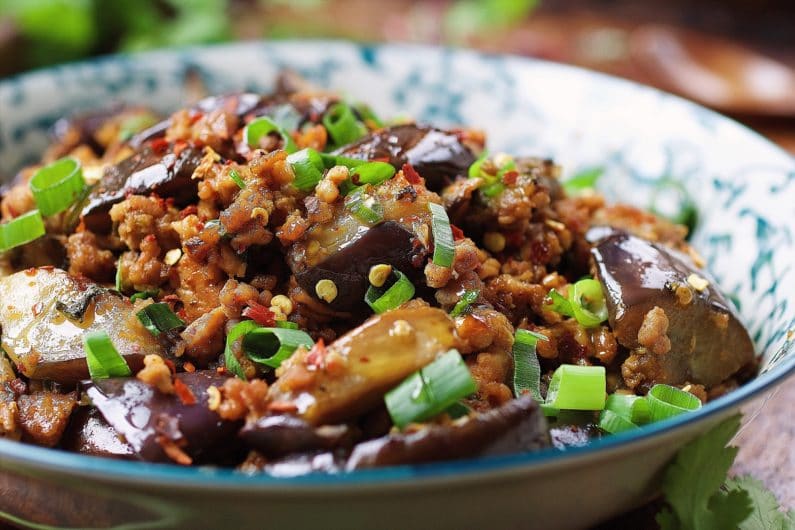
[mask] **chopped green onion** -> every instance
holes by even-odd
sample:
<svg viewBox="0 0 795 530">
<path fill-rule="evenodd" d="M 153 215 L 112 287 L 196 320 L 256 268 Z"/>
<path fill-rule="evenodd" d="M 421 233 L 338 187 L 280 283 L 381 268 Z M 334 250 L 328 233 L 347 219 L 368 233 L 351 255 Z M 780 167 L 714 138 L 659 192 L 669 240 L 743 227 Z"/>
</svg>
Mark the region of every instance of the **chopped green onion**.
<svg viewBox="0 0 795 530">
<path fill-rule="evenodd" d="M 403 273 L 394 268 L 393 273 L 397 276 L 397 280 L 387 289 L 377 287 L 370 285 L 365 296 L 365 300 L 375 313 L 380 314 L 395 308 L 410 300 L 415 295 L 415 287 L 407 277 Z"/>
<path fill-rule="evenodd" d="M 454 307 L 450 313 L 450 316 L 455 317 L 459 316 L 463 314 L 468 310 L 472 303 L 476 301 L 480 293 L 480 290 L 467 290 L 461 297 Z"/>
<path fill-rule="evenodd" d="M 608 314 L 605 298 L 600 284 L 597 280 L 591 279 L 584 279 L 576 282 L 570 292 L 569 300 L 576 320 L 585 327 L 594 327 L 607 320 Z"/>
<path fill-rule="evenodd" d="M 378 185 L 392 178 L 396 171 L 395 167 L 385 162 L 375 161 L 358 165 L 353 168 L 351 172 L 351 179 L 353 183 L 357 185 L 366 184 Z"/>
<path fill-rule="evenodd" d="M 498 195 L 504 191 L 505 187 L 503 183 L 498 181 L 486 185 L 481 188 L 481 192 L 484 196 L 489 197 L 494 197 Z"/>
<path fill-rule="evenodd" d="M 38 210 L 32 210 L 21 215 L 7 222 L 0 224 L 0 253 L 15 247 L 25 244 L 37 239 L 45 234 L 45 229 L 43 219 Z"/>
<path fill-rule="evenodd" d="M 445 413 L 452 419 L 457 419 L 462 417 L 467 416 L 471 413 L 471 409 L 466 405 L 460 401 L 458 401 L 446 409 Z"/>
<path fill-rule="evenodd" d="M 560 410 L 603 410 L 606 399 L 606 377 L 605 368 L 601 366 L 584 366 L 563 364 L 556 369 L 550 382 L 546 401 L 547 405 Z"/>
<path fill-rule="evenodd" d="M 451 267 L 454 261 L 455 251 L 453 235 L 448 216 L 443 206 L 435 203 L 428 203 L 432 216 L 432 230 L 434 241 L 434 251 L 432 259 L 433 263 L 442 267 Z"/>
<path fill-rule="evenodd" d="M 358 159 L 325 153 L 319 153 L 320 156 L 325 168 L 329 169 L 335 166 L 340 165 L 353 169 L 369 162 L 366 160 Z"/>
<path fill-rule="evenodd" d="M 668 385 L 662 384 L 656 384 L 651 388 L 646 397 L 649 407 L 649 413 L 651 421 L 655 422 L 698 409 L 702 406 L 701 402 L 697 397 L 690 393 Z"/>
<path fill-rule="evenodd" d="M 114 346 L 108 335 L 105 331 L 86 332 L 83 337 L 83 343 L 86 356 L 87 365 L 91 379 L 103 379 L 113 377 L 123 377 L 131 375 L 131 371 L 125 360 L 119 353 Z"/>
<path fill-rule="evenodd" d="M 650 419 L 649 412 L 648 402 L 645 398 L 632 394 L 623 394 L 615 393 L 608 396 L 605 403 L 605 410 L 609 410 L 621 416 L 635 424 L 641 424 L 648 423 Z"/>
<path fill-rule="evenodd" d="M 67 157 L 58 160 L 36 171 L 29 182 L 29 186 L 37 205 L 38 209 L 42 216 L 49 216 L 68 209 L 80 196 L 85 186 L 84 180 L 80 163 L 74 158 Z"/>
<path fill-rule="evenodd" d="M 163 333 L 176 329 L 181 328 L 185 326 L 185 322 L 181 319 L 173 312 L 168 304 L 162 303 L 153 303 L 146 306 L 135 314 L 145 328 L 156 337 Z"/>
<path fill-rule="evenodd" d="M 244 336 L 242 346 L 247 356 L 255 362 L 274 368 L 278 368 L 284 360 L 290 357 L 300 345 L 310 349 L 314 343 L 310 336 L 303 331 L 278 327 L 273 328 L 259 327 L 247 332 Z"/>
<path fill-rule="evenodd" d="M 514 370 L 513 384 L 515 397 L 519 397 L 528 393 L 539 403 L 543 401 L 540 391 L 540 384 L 541 370 L 536 351 L 536 346 L 538 337 L 543 337 L 543 340 L 549 340 L 542 335 L 533 333 L 529 331 L 517 328 L 513 348 Z"/>
<path fill-rule="evenodd" d="M 117 268 L 115 276 L 115 290 L 119 292 L 123 292 L 123 278 L 121 264 L 121 258 L 116 263 Z"/>
<path fill-rule="evenodd" d="M 323 177 L 324 166 L 323 161 L 316 149 L 306 148 L 288 155 L 286 160 L 291 166 L 295 175 L 294 186 L 301 191 L 312 191 Z"/>
<path fill-rule="evenodd" d="M 136 292 L 130 297 L 130 301 L 133 302 L 140 300 L 156 297 L 159 293 L 159 290 L 153 290 L 155 291 L 150 291 Z"/>
<path fill-rule="evenodd" d="M 382 128 L 384 125 L 382 121 L 374 112 L 370 106 L 365 103 L 358 103 L 354 105 L 356 111 L 365 123 L 370 122 L 370 125 L 376 128 Z"/>
<path fill-rule="evenodd" d="M 243 337 L 249 332 L 260 327 L 254 320 L 244 320 L 233 326 L 227 335 L 224 353 L 224 361 L 226 369 L 241 379 L 245 380 L 247 379 L 244 371 L 233 351 L 232 347 L 238 339 L 242 340 Z M 242 350 L 242 343 L 241 344 L 241 352 Z"/>
<path fill-rule="evenodd" d="M 369 225 L 374 225 L 383 220 L 383 206 L 372 196 L 365 194 L 362 189 L 359 189 L 350 194 L 347 202 L 347 206 L 354 215 L 363 222 Z"/>
<path fill-rule="evenodd" d="M 481 167 L 484 162 L 488 157 L 488 153 L 485 149 L 478 158 L 468 169 L 468 178 L 477 178 L 481 177 Z"/>
<path fill-rule="evenodd" d="M 638 428 L 638 426 L 627 418 L 616 413 L 606 409 L 601 411 L 598 424 L 601 429 L 607 433 L 614 434 Z"/>
<path fill-rule="evenodd" d="M 593 167 L 581 171 L 562 183 L 563 187 L 567 194 L 574 194 L 581 190 L 594 188 L 597 182 L 604 172 L 604 167 Z"/>
<path fill-rule="evenodd" d="M 276 327 L 287 329 L 295 329 L 295 330 L 299 329 L 299 328 L 298 324 L 290 321 L 276 321 Z"/>
<path fill-rule="evenodd" d="M 548 294 L 548 298 L 550 298 L 552 302 L 550 309 L 553 311 L 565 316 L 574 316 L 574 312 L 569 301 L 557 292 L 556 290 L 552 289 Z"/>
<path fill-rule="evenodd" d="M 401 429 L 410 423 L 423 421 L 434 417 L 448 409 L 462 398 L 476 391 L 477 386 L 461 356 L 457 350 L 450 350 L 425 367 L 411 375 L 396 387 L 386 394 L 384 400 L 394 424 Z"/>
<path fill-rule="evenodd" d="M 245 183 L 239 174 L 237 170 L 233 169 L 229 171 L 229 177 L 237 184 L 240 189 L 244 189 L 246 188 L 246 184 Z"/>
<path fill-rule="evenodd" d="M 289 153 L 295 153 L 298 149 L 290 134 L 277 124 L 270 118 L 263 116 L 253 120 L 245 127 L 244 136 L 246 143 L 252 148 L 257 148 L 262 137 L 271 133 L 275 133 L 279 134 L 283 142 L 283 149 Z"/>
<path fill-rule="evenodd" d="M 339 146 L 348 144 L 354 142 L 367 133 L 367 128 L 359 121 L 358 121 L 351 108 L 346 103 L 337 103 L 325 112 L 322 122 L 335 144 Z"/>
</svg>

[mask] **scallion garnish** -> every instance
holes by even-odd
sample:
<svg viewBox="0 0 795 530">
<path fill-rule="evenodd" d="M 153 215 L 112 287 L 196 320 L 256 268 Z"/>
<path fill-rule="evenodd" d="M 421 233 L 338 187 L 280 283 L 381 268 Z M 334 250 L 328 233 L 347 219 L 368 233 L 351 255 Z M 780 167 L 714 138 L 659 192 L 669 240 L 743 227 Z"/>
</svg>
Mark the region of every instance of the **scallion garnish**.
<svg viewBox="0 0 795 530">
<path fill-rule="evenodd" d="M 229 172 L 229 177 L 237 184 L 240 189 L 245 189 L 246 185 L 244 181 L 239 174 L 237 170 L 233 169 L 232 168 Z"/>
<path fill-rule="evenodd" d="M 589 278 L 585 278 L 570 286 L 568 300 L 553 289 L 549 292 L 548 297 L 552 302 L 550 309 L 562 315 L 574 317 L 578 323 L 585 327 L 595 327 L 608 319 L 608 312 L 605 298 L 600 283 L 596 280 Z"/>
<path fill-rule="evenodd" d="M 314 342 L 308 334 L 300 330 L 277 327 L 273 328 L 259 327 L 244 334 L 242 346 L 247 356 L 256 363 L 263 364 L 272 368 L 278 368 L 284 360 L 291 356 L 300 345 L 310 349 Z"/>
<path fill-rule="evenodd" d="M 286 160 L 290 164 L 295 175 L 293 184 L 297 189 L 308 192 L 313 190 L 323 177 L 324 165 L 323 161 L 316 149 L 306 148 L 288 155 Z"/>
<path fill-rule="evenodd" d="M 329 169 L 335 166 L 340 165 L 353 169 L 369 162 L 366 160 L 358 159 L 341 156 L 328 153 L 319 153 L 320 156 L 325 168 Z"/>
<path fill-rule="evenodd" d="M 108 335 L 105 331 L 97 331 L 84 333 L 83 340 L 84 348 L 86 355 L 87 365 L 91 379 L 102 379 L 114 377 L 123 377 L 131 375 L 131 371 L 125 360 L 119 353 L 114 346 Z"/>
<path fill-rule="evenodd" d="M 0 224 L 0 253 L 15 247 L 22 245 L 37 239 L 45 234 L 45 228 L 42 216 L 38 210 L 32 210 L 21 215 L 7 222 Z"/>
<path fill-rule="evenodd" d="M 388 288 L 381 288 L 370 285 L 366 293 L 365 298 L 366 303 L 372 308 L 374 312 L 379 314 L 395 308 L 410 300 L 415 295 L 415 287 L 407 277 L 397 269 L 393 269 L 393 274 L 397 276 L 397 280 Z"/>
<path fill-rule="evenodd" d="M 448 409 L 464 397 L 476 391 L 477 386 L 461 356 L 457 350 L 450 350 L 425 367 L 411 375 L 396 387 L 386 394 L 384 400 L 394 424 L 401 429 L 410 423 L 423 421 L 434 417 Z"/>
<path fill-rule="evenodd" d="M 263 116 L 253 120 L 245 127 L 244 136 L 246 143 L 252 148 L 257 148 L 263 136 L 273 133 L 277 133 L 282 138 L 283 146 L 282 148 L 289 153 L 295 153 L 298 149 L 290 134 L 277 124 L 270 118 Z"/>
<path fill-rule="evenodd" d="M 237 340 L 241 340 L 249 332 L 260 327 L 254 320 L 244 320 L 233 326 L 227 335 L 226 340 L 224 354 L 224 361 L 226 369 L 242 380 L 246 380 L 247 378 L 243 369 L 232 348 Z M 241 342 L 241 351 L 243 351 Z"/>
<path fill-rule="evenodd" d="M 600 411 L 598 426 L 607 433 L 614 434 L 638 428 L 638 426 L 627 418 L 607 409 Z"/>
<path fill-rule="evenodd" d="M 358 121 L 351 108 L 346 103 L 337 103 L 328 109 L 323 118 L 323 124 L 327 130 L 333 141 L 338 146 L 345 145 L 354 142 L 367 133 L 367 128 L 359 121 Z"/>
<path fill-rule="evenodd" d="M 162 333 L 166 333 L 173 330 L 181 328 L 185 326 L 185 322 L 181 319 L 173 312 L 168 304 L 162 303 L 153 303 L 146 306 L 135 314 L 144 327 L 153 335 L 157 337 Z"/>
<path fill-rule="evenodd" d="M 601 366 L 584 366 L 563 364 L 556 369 L 550 382 L 546 400 L 548 406 L 558 410 L 603 410 L 606 399 L 606 377 L 605 368 Z"/>
<path fill-rule="evenodd" d="M 574 313 L 569 300 L 564 297 L 555 290 L 551 289 L 547 296 L 552 302 L 550 309 L 555 312 L 565 316 L 573 317 Z"/>
<path fill-rule="evenodd" d="M 299 329 L 299 328 L 298 324 L 293 322 L 284 320 L 285 321 L 279 321 L 277 320 L 275 325 L 280 328 L 289 329 L 295 329 L 295 330 Z"/>
<path fill-rule="evenodd" d="M 649 391 L 646 397 L 648 403 L 650 420 L 654 422 L 662 420 L 687 412 L 699 409 L 702 405 L 700 400 L 693 394 L 665 384 L 656 384 Z"/>
<path fill-rule="evenodd" d="M 114 285 L 117 292 L 123 292 L 123 277 L 121 265 L 121 258 L 116 263 L 117 270 L 115 276 L 115 283 Z"/>
<path fill-rule="evenodd" d="M 453 263 L 455 255 L 455 251 L 454 240 L 448 216 L 443 206 L 435 203 L 428 203 L 432 216 L 432 230 L 434 241 L 434 250 L 432 260 L 434 264 L 443 267 L 451 267 Z"/>
<path fill-rule="evenodd" d="M 523 329 L 516 329 L 513 348 L 514 370 L 513 386 L 515 396 L 519 397 L 528 393 L 539 403 L 544 402 L 540 392 L 540 384 L 541 370 L 536 351 L 537 340 L 549 341 L 546 336 Z"/>
<path fill-rule="evenodd" d="M 358 185 L 367 184 L 378 185 L 393 177 L 396 171 L 395 167 L 385 162 L 375 161 L 373 162 L 368 162 L 354 166 L 351 171 L 351 179 L 354 184 Z"/>
<path fill-rule="evenodd" d="M 135 292 L 130 298 L 130 302 L 134 302 L 138 300 L 141 300 L 155 297 L 159 294 L 159 290 L 152 291 Z"/>
<path fill-rule="evenodd" d="M 594 167 L 592 168 L 584 169 L 562 183 L 562 185 L 567 194 L 574 194 L 582 190 L 594 188 L 597 182 L 604 172 L 604 167 Z"/>
<path fill-rule="evenodd" d="M 607 397 L 605 404 L 605 410 L 609 410 L 636 424 L 644 424 L 650 421 L 648 401 L 643 397 L 632 394 L 624 394 L 614 393 Z"/>
<path fill-rule="evenodd" d="M 84 180 L 80 163 L 74 158 L 67 157 L 58 160 L 38 170 L 30 179 L 29 186 L 35 200 L 38 209 L 42 216 L 49 216 L 68 209 L 80 196 L 85 186 Z"/>
<path fill-rule="evenodd" d="M 504 191 L 505 187 L 503 183 L 498 181 L 486 185 L 480 188 L 482 194 L 487 197 L 494 197 L 498 195 Z"/>
<path fill-rule="evenodd" d="M 481 177 L 481 167 L 484 162 L 488 157 L 488 152 L 484 150 L 478 158 L 468 169 L 468 174 L 469 178 L 477 178 Z"/>
<path fill-rule="evenodd" d="M 480 293 L 480 290 L 467 290 L 463 294 L 450 313 L 450 316 L 457 317 L 463 314 L 468 310 L 472 303 L 476 301 Z"/>
<path fill-rule="evenodd" d="M 354 107 L 356 111 L 365 123 L 372 127 L 379 128 L 384 126 L 383 122 L 374 112 L 370 106 L 365 103 L 356 103 Z"/>
<path fill-rule="evenodd" d="M 366 194 L 361 188 L 349 194 L 346 203 L 351 212 L 359 219 L 363 222 L 369 225 L 373 225 L 383 220 L 383 207 L 375 198 Z"/>
</svg>

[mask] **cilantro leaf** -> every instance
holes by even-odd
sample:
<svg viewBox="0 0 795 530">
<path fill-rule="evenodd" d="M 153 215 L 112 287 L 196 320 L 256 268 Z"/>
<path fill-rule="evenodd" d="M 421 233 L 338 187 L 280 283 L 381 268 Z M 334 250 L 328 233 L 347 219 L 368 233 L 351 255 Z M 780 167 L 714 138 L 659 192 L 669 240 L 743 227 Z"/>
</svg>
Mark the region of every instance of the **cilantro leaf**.
<svg viewBox="0 0 795 530">
<path fill-rule="evenodd" d="M 775 496 L 758 480 L 750 476 L 734 477 L 726 482 L 726 486 L 729 492 L 744 491 L 748 493 L 752 502 L 753 508 L 751 515 L 739 525 L 740 530 L 790 530 L 795 528 L 795 510 L 785 513 L 779 510 L 779 505 Z"/>
<path fill-rule="evenodd" d="M 727 528 L 737 528 L 752 512 L 751 501 L 748 493 L 739 489 L 728 492 L 720 490 L 737 453 L 737 447 L 725 447 L 739 429 L 740 419 L 739 414 L 723 422 L 702 436 L 692 441 L 682 448 L 671 465 L 665 471 L 662 487 L 671 511 L 663 511 L 658 516 L 657 521 L 664 529 L 677 528 L 683 530 L 715 530 Z"/>
</svg>

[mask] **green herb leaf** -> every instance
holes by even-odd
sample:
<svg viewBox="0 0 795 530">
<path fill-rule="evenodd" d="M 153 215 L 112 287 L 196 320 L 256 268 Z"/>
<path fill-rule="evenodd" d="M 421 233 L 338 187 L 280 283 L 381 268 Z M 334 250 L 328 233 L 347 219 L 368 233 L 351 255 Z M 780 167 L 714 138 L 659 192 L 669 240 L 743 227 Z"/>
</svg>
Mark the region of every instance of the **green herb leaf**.
<svg viewBox="0 0 795 530">
<path fill-rule="evenodd" d="M 562 183 L 563 187 L 567 194 L 572 195 L 582 190 L 594 188 L 599 179 L 604 173 L 604 167 L 593 167 L 581 171 L 574 175 Z"/>
<path fill-rule="evenodd" d="M 730 479 L 725 483 L 729 492 L 744 491 L 749 495 L 752 503 L 753 510 L 750 516 L 739 525 L 739 530 L 790 530 L 795 528 L 795 510 L 791 510 L 787 513 L 780 511 L 777 499 L 760 481 L 750 476 L 743 476 Z"/>
</svg>

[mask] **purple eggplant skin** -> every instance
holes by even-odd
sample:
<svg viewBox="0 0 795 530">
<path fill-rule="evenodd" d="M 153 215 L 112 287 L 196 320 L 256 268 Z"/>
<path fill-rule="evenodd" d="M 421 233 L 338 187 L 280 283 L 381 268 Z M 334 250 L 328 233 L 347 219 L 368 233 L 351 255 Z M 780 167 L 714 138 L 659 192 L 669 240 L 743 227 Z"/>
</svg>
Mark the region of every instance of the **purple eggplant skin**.
<svg viewBox="0 0 795 530">
<path fill-rule="evenodd" d="M 724 381 L 741 370 L 754 365 L 756 357 L 752 340 L 727 300 L 718 289 L 714 280 L 704 271 L 697 268 L 687 256 L 663 245 L 651 242 L 618 230 L 595 228 L 589 232 L 588 239 L 594 242 L 591 252 L 597 275 L 606 298 L 610 324 L 618 342 L 629 350 L 639 350 L 638 331 L 648 311 L 656 306 L 663 309 L 669 321 L 667 334 L 671 344 L 670 352 L 660 355 L 649 353 L 637 357 L 644 361 L 642 370 L 643 386 L 659 383 L 678 385 L 686 383 L 701 384 L 709 388 Z M 688 278 L 693 273 L 709 281 L 707 288 L 700 291 L 689 285 Z M 686 304 L 681 303 L 675 291 L 682 288 L 691 290 L 692 300 Z"/>
<path fill-rule="evenodd" d="M 269 457 L 273 457 L 316 450 L 327 450 L 352 446 L 358 434 L 356 429 L 343 424 L 314 427 L 297 417 L 284 415 L 264 416 L 252 421 L 248 422 L 240 432 L 240 436 L 248 446 Z"/>
<path fill-rule="evenodd" d="M 398 169 L 408 162 L 425 179 L 427 188 L 433 191 L 439 191 L 451 182 L 459 175 L 466 175 L 469 167 L 476 159 L 475 153 L 466 146 L 455 133 L 428 126 L 412 124 L 404 124 L 385 128 L 370 134 L 352 144 L 339 148 L 334 154 L 357 159 L 370 160 L 386 160 Z"/>
<path fill-rule="evenodd" d="M 97 409 L 92 407 L 80 407 L 72 416 L 70 424 L 60 444 L 63 449 L 88 455 L 130 460 L 134 458 L 134 452 L 132 446 L 124 440 L 112 426 L 108 424 Z"/>
<path fill-rule="evenodd" d="M 118 105 L 101 110 L 79 114 L 66 118 L 59 119 L 52 127 L 53 140 L 59 143 L 68 142 L 69 146 L 74 147 L 81 145 L 88 145 L 96 155 L 102 155 L 105 148 L 96 141 L 96 133 L 107 121 L 125 111 L 125 107 Z"/>
<path fill-rule="evenodd" d="M 110 426 L 123 436 L 132 449 L 136 459 L 153 462 L 169 462 L 168 457 L 158 441 L 159 436 L 163 436 L 174 442 L 197 463 L 222 460 L 239 451 L 236 434 L 242 423 L 222 420 L 217 413 L 208 408 L 208 388 L 212 386 L 221 387 L 227 378 L 212 370 L 189 373 L 179 373 L 174 376 L 187 386 L 196 398 L 196 404 L 186 405 L 176 395 L 163 393 L 136 378 L 114 378 L 83 382 L 85 392 Z"/>
<path fill-rule="evenodd" d="M 189 145 L 177 155 L 171 152 L 161 155 L 150 147 L 145 148 L 117 164 L 108 167 L 98 185 L 91 193 L 81 213 L 81 217 L 86 228 L 97 233 L 107 233 L 111 230 L 110 209 L 114 204 L 122 201 L 128 194 L 147 194 L 154 193 L 165 198 L 173 198 L 177 206 L 186 206 L 197 199 L 197 183 L 191 177 L 204 156 L 202 150 Z"/>
<path fill-rule="evenodd" d="M 546 420 L 537 403 L 529 395 L 508 402 L 498 408 L 469 416 L 465 421 L 458 420 L 446 425 L 429 424 L 421 426 L 415 431 L 391 434 L 359 444 L 354 448 L 344 468 L 350 470 L 397 465 L 414 464 L 479 456 L 499 455 L 533 451 L 550 446 Z"/>
</svg>

